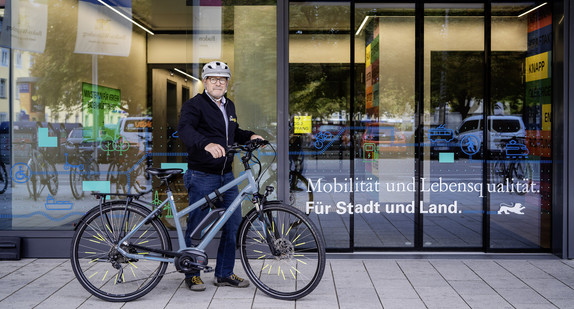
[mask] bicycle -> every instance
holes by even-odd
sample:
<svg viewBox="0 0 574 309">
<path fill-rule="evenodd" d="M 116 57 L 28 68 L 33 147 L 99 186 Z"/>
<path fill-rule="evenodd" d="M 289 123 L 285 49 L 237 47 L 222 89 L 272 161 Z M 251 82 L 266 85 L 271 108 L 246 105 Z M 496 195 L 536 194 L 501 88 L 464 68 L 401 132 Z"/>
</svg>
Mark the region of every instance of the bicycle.
<svg viewBox="0 0 574 309">
<path fill-rule="evenodd" d="M 248 276 L 257 288 L 271 297 L 284 300 L 294 300 L 305 296 L 313 291 L 321 280 L 326 262 L 324 241 L 315 225 L 304 213 L 279 201 L 268 201 L 267 197 L 275 189 L 271 186 L 266 187 L 263 194 L 259 192 L 259 182 L 266 171 L 261 172 L 261 161 L 251 153 L 269 142 L 260 140 L 254 140 L 243 145 L 230 147 L 227 154 L 243 153 L 241 160 L 245 171 L 233 181 L 178 212 L 169 183 L 171 178 L 181 174 L 182 169 L 169 169 L 147 168 L 148 173 L 159 178 L 166 187 L 167 198 L 158 206 L 138 199 L 144 194 L 93 193 L 100 199 L 100 203 L 86 214 L 76 226 L 76 231 L 72 239 L 71 254 L 71 264 L 78 281 L 92 294 L 104 300 L 122 302 L 134 300 L 150 292 L 159 282 L 165 274 L 168 263 L 174 263 L 177 272 L 187 273 L 201 270 L 208 272 L 213 270 L 209 265 L 205 249 L 228 219 L 248 196 L 254 207 L 243 219 L 238 232 L 238 244 L 241 262 Z M 200 239 L 196 246 L 186 247 L 183 230 L 179 219 L 199 207 L 213 209 L 191 234 L 192 238 Z M 170 205 L 178 237 L 179 250 L 172 251 L 170 238 L 166 228 L 158 216 L 166 204 Z M 214 208 L 213 200 L 220 198 L 222 193 L 244 181 L 248 182 L 228 209 Z M 252 160 L 259 163 L 259 175 L 255 178 L 249 164 Z M 107 196 L 125 196 L 123 200 L 106 201 Z"/>
<path fill-rule="evenodd" d="M 145 172 L 146 168 L 152 166 L 152 157 L 137 145 L 139 144 L 125 142 L 121 136 L 119 139 L 125 145 L 129 145 L 120 152 L 115 153 L 113 158 L 108 168 L 107 175 L 107 180 L 109 180 L 113 187 L 113 192 L 122 194 L 129 193 L 132 188 L 137 193 L 147 192 L 151 186 L 151 177 Z"/>
<path fill-rule="evenodd" d="M 75 199 L 80 199 L 84 197 L 83 184 L 84 181 L 98 181 L 100 178 L 100 173 L 99 166 L 94 157 L 94 150 L 81 150 L 76 146 L 77 165 L 73 165 L 68 162 L 68 153 L 65 153 L 65 161 L 64 170 L 70 170 L 69 179 L 72 193 Z"/>
<path fill-rule="evenodd" d="M 491 179 L 495 185 L 500 185 L 527 184 L 529 187 L 532 183 L 533 171 L 531 164 L 526 161 L 519 161 L 515 159 L 513 160 L 498 160 L 494 162 L 491 173 Z M 525 190 L 517 190 L 516 193 L 523 196 L 526 192 Z"/>
<path fill-rule="evenodd" d="M 30 178 L 27 184 L 27 188 L 31 197 L 36 201 L 39 196 L 47 186 L 51 195 L 54 196 L 58 193 L 58 173 L 55 167 L 54 163 L 47 161 L 44 154 L 38 149 L 34 148 L 31 152 L 31 157 L 27 163 L 30 170 Z"/>
</svg>

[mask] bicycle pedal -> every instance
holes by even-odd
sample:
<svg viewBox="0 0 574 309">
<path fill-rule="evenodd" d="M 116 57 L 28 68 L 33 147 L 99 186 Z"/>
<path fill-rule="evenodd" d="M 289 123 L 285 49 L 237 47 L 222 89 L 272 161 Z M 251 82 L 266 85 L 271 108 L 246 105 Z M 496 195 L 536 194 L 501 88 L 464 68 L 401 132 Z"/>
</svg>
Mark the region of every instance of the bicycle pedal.
<svg viewBox="0 0 574 309">
<path fill-rule="evenodd" d="M 209 266 L 204 266 L 206 267 L 202 270 L 206 273 L 213 272 L 214 270 L 213 268 Z"/>
</svg>

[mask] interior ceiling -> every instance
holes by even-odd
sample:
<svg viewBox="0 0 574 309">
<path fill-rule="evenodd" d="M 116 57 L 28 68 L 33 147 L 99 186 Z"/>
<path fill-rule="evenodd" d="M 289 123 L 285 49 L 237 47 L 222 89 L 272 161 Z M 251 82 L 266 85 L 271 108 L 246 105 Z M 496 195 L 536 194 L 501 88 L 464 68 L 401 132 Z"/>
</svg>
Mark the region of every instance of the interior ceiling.
<svg viewBox="0 0 574 309">
<path fill-rule="evenodd" d="M 139 0 L 132 0 L 132 12 L 134 17 L 146 25 L 154 31 L 193 31 L 193 16 L 197 7 L 187 6 L 185 0 L 163 0 L 159 1 Z M 290 7 L 289 29 L 322 30 L 326 29 L 335 30 L 349 30 L 349 2 L 327 2 L 318 1 L 314 2 L 291 2 Z M 403 4 L 397 3 L 395 8 L 390 2 L 385 4 L 375 3 L 360 3 L 357 7 L 356 17 L 362 20 L 365 15 L 384 15 L 389 14 L 396 15 L 397 11 L 401 11 L 406 15 L 412 15 L 414 7 Z M 436 3 L 424 5 L 427 13 L 442 15 L 446 8 L 450 11 L 450 17 L 455 12 L 451 10 L 461 11 L 461 15 L 465 15 L 463 11 L 482 11 L 482 8 L 474 7 L 478 4 L 465 3 L 461 0 L 461 3 Z M 534 6 L 537 2 L 531 1 L 526 1 L 521 3 L 493 3 L 492 10 L 494 15 L 514 15 Z M 233 6 L 222 6 L 222 30 L 233 30 Z"/>
</svg>

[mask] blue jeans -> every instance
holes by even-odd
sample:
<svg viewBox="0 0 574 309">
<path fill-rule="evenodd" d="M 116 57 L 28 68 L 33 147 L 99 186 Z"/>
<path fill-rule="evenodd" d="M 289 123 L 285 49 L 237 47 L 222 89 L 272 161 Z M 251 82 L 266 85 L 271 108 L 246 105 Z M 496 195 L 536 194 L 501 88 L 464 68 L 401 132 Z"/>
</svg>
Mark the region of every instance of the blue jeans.
<svg viewBox="0 0 574 309">
<path fill-rule="evenodd" d="M 241 211 L 239 207 L 231 216 L 221 230 L 222 232 L 218 249 L 215 273 L 215 277 L 229 277 L 233 272 L 235 262 L 236 242 L 236 237 L 239 226 L 241 222 Z M 194 203 L 220 187 L 234 180 L 234 176 L 232 172 L 227 173 L 223 175 L 212 174 L 188 169 L 184 175 L 184 184 L 188 192 L 190 205 Z M 191 247 L 191 240 L 190 236 L 194 229 L 209 212 L 209 208 L 202 210 L 199 207 L 189 214 L 185 238 L 186 245 Z M 236 186 L 223 193 L 224 201 L 215 201 L 217 208 L 227 208 L 238 195 L 238 188 Z M 197 276 L 199 272 L 186 274 L 186 277 Z"/>
</svg>

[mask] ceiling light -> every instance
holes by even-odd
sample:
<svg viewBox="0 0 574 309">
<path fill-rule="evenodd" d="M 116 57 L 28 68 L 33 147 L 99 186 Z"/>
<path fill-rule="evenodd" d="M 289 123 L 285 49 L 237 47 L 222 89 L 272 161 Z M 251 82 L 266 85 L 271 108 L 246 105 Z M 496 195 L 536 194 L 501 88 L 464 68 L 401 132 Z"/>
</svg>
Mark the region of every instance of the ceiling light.
<svg viewBox="0 0 574 309">
<path fill-rule="evenodd" d="M 356 33 L 356 35 L 359 35 L 362 29 L 365 25 L 369 17 L 372 17 L 370 16 L 365 16 L 364 20 L 363 21 L 358 29 Z"/>
<path fill-rule="evenodd" d="M 174 68 L 174 70 L 186 76 L 198 81 L 202 81 L 201 80 L 181 70 L 177 68 Z"/>
<path fill-rule="evenodd" d="M 154 35 L 154 33 L 135 21 L 124 14 L 118 10 L 108 4 L 102 0 L 98 0 L 98 2 L 99 2 L 118 14 L 124 18 L 128 20 L 145 31 L 151 34 L 152 35 Z"/>
<path fill-rule="evenodd" d="M 541 7 L 547 4 L 547 2 L 544 3 L 533 8 L 523 13 L 522 13 L 516 17 L 521 17 Z"/>
</svg>

